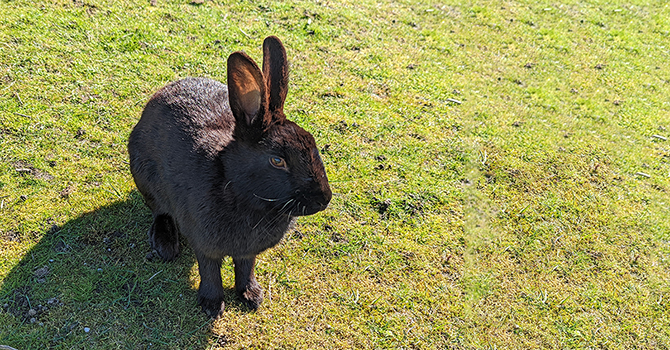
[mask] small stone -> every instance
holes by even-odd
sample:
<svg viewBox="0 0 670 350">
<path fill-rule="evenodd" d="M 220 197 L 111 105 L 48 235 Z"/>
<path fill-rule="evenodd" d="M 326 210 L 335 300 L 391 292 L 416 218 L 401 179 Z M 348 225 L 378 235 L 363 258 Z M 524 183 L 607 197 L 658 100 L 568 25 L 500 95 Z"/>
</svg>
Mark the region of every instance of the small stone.
<svg viewBox="0 0 670 350">
<path fill-rule="evenodd" d="M 59 194 L 61 198 L 66 199 L 68 199 L 70 194 L 72 194 L 74 191 L 74 187 L 70 185 L 67 186 L 67 187 L 62 190 Z"/>
<path fill-rule="evenodd" d="M 33 170 L 29 168 L 16 168 L 15 170 L 19 173 L 23 175 L 24 174 L 32 174 L 33 172 Z"/>
<path fill-rule="evenodd" d="M 36 318 L 31 318 L 30 321 L 30 323 L 35 323 L 37 321 Z"/>
<path fill-rule="evenodd" d="M 90 328 L 88 327 L 84 327 L 84 331 L 85 333 L 89 333 L 90 332 Z"/>
<path fill-rule="evenodd" d="M 392 202 L 390 199 L 386 199 L 378 204 L 378 206 L 377 210 L 379 213 L 380 214 L 384 214 L 389 208 L 392 204 Z"/>
<path fill-rule="evenodd" d="M 37 313 L 38 312 L 34 309 L 30 309 L 28 312 L 28 315 L 31 316 L 35 316 Z"/>
<path fill-rule="evenodd" d="M 49 268 L 46 266 L 43 267 L 38 269 L 34 273 L 36 277 L 41 278 L 42 278 L 48 275 L 49 273 Z"/>
</svg>

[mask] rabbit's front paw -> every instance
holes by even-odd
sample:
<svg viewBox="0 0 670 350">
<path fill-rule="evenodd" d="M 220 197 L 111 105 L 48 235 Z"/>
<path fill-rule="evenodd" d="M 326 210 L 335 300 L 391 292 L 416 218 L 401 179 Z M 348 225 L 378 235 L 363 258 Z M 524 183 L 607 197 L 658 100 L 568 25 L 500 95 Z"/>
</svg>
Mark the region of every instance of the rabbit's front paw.
<svg viewBox="0 0 670 350">
<path fill-rule="evenodd" d="M 242 290 L 238 290 L 238 294 L 240 298 L 247 306 L 253 310 L 258 309 L 261 304 L 263 300 L 263 293 L 262 288 L 256 281 L 252 281 L 254 282 L 246 286 L 246 288 Z"/>
<path fill-rule="evenodd" d="M 223 313 L 225 304 L 222 299 L 212 299 L 201 297 L 198 298 L 198 303 L 202 308 L 203 311 L 210 317 L 214 319 L 218 319 Z"/>
</svg>

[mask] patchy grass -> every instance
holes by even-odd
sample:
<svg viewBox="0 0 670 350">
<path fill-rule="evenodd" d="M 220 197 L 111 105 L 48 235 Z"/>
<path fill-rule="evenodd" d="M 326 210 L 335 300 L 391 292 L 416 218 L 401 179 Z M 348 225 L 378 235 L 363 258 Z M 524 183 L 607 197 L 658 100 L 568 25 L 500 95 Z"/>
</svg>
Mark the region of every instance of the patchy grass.
<svg viewBox="0 0 670 350">
<path fill-rule="evenodd" d="M 670 67 L 670 8 L 662 2 L 629 1 L 625 6 L 598 2 L 390 2 L 382 1 L 262 2 L 206 1 L 200 5 L 186 1 L 17 1 L 2 1 L 0 13 L 0 343 L 20 348 L 163 348 L 168 349 L 281 348 L 670 348 L 670 221 L 668 217 L 670 201 Z M 258 60 L 263 37 L 276 34 L 285 42 L 291 64 L 291 83 L 287 106 L 288 117 L 315 134 L 336 196 L 327 211 L 301 220 L 280 245 L 261 255 L 256 272 L 267 299 L 259 311 L 250 312 L 234 299 L 231 261 L 224 263 L 223 281 L 230 288 L 224 318 L 210 322 L 194 303 L 199 279 L 193 253 L 188 249 L 172 264 L 151 259 L 145 233 L 151 220 L 127 171 L 126 139 L 150 94 L 168 82 L 185 76 L 206 76 L 225 81 L 225 60 L 231 52 L 242 49 Z"/>
</svg>

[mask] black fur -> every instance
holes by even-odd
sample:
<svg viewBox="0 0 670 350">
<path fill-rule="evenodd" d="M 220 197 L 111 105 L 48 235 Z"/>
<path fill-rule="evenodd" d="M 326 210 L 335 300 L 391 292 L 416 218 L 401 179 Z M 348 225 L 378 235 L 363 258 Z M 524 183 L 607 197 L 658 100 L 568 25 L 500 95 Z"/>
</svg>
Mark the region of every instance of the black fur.
<svg viewBox="0 0 670 350">
<path fill-rule="evenodd" d="M 153 213 L 154 222 L 149 230 L 150 242 L 164 260 L 173 260 L 179 253 L 179 233 L 186 237 L 196 253 L 201 278 L 197 301 L 209 316 L 218 317 L 222 311 L 223 290 L 220 273 L 221 261 L 224 256 L 232 256 L 235 265 L 236 291 L 250 307 L 257 308 L 262 301 L 262 291 L 253 274 L 256 255 L 278 243 L 297 216 L 313 214 L 326 208 L 332 195 L 313 136 L 285 117 L 283 107 L 288 85 L 288 66 L 283 46 L 277 37 L 267 37 L 264 43 L 263 73 L 244 52 L 233 53 L 228 59 L 228 86 L 210 79 L 188 78 L 170 84 L 158 91 L 147 104 L 140 120 L 131 133 L 128 146 L 131 171 L 137 186 Z M 278 157 L 284 161 L 285 167 L 279 167 L 269 159 Z"/>
</svg>

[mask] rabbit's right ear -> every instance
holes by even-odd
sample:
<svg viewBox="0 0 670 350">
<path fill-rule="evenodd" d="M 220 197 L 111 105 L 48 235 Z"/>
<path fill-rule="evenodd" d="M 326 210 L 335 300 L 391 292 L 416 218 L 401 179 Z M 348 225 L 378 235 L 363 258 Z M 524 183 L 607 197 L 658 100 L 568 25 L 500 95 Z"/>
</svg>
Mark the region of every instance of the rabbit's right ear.
<svg viewBox="0 0 670 350">
<path fill-rule="evenodd" d="M 253 132 L 262 130 L 266 123 L 263 119 L 266 115 L 265 111 L 266 107 L 265 89 L 265 85 L 262 72 L 254 61 L 247 55 L 243 52 L 235 52 L 229 56 L 227 63 L 227 82 L 229 90 L 229 100 L 231 109 L 236 120 L 237 127 Z"/>
</svg>

